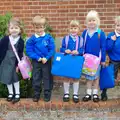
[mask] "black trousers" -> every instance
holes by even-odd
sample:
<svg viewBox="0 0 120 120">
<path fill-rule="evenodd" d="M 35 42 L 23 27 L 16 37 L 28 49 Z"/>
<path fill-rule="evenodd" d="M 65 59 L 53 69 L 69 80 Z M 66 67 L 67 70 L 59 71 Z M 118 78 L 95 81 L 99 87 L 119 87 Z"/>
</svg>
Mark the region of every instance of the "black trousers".
<svg viewBox="0 0 120 120">
<path fill-rule="evenodd" d="M 47 63 L 43 64 L 41 63 L 43 62 L 39 62 L 35 60 L 33 60 L 32 63 L 33 67 L 32 78 L 32 85 L 34 92 L 35 95 L 38 96 L 40 95 L 40 92 L 42 80 L 43 80 L 43 83 L 44 91 L 48 90 L 46 91 L 51 91 L 51 86 L 53 86 L 53 82 L 51 72 L 51 60 L 48 60 Z"/>
<path fill-rule="evenodd" d="M 114 64 L 114 73 L 115 79 L 117 79 L 118 71 L 120 67 L 120 61 L 112 61 L 111 59 L 110 63 Z"/>
</svg>

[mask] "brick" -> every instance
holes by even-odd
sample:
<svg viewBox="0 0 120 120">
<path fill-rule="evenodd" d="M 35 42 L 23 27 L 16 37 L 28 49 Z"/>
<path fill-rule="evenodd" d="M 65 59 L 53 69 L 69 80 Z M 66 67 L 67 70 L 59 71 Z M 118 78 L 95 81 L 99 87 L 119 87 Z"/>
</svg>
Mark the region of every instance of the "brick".
<svg viewBox="0 0 120 120">
<path fill-rule="evenodd" d="M 120 1 L 118 0 L 114 0 L 114 3 L 120 3 Z"/>
<path fill-rule="evenodd" d="M 59 23 L 60 20 L 61 24 L 59 25 L 67 27 L 69 23 L 66 21 L 69 21 L 73 19 L 79 19 L 81 22 L 81 32 L 87 27 L 85 26 L 84 25 L 85 18 L 86 16 L 88 11 L 92 9 L 93 9 L 97 10 L 100 14 L 100 18 L 102 19 L 101 26 L 103 27 L 101 27 L 106 33 L 110 32 L 113 28 L 111 28 L 113 23 L 111 22 L 114 18 L 115 16 L 119 15 L 120 11 L 120 0 L 53 0 L 55 1 L 49 0 L 32 0 L 34 1 L 28 0 L 29 1 L 23 0 L 19 1 L 13 0 L 5 0 L 1 2 L 0 3 L 0 14 L 5 14 L 7 10 L 8 11 L 11 11 L 15 17 L 17 17 L 24 18 L 22 17 L 30 18 L 30 20 L 26 19 L 25 20 L 26 28 L 26 33 L 29 35 L 33 34 L 33 29 L 29 30 L 29 25 L 31 24 L 26 24 L 26 23 L 31 22 L 33 16 L 34 17 L 36 15 L 43 15 L 49 18 L 49 22 L 53 22 L 51 24 L 53 27 L 54 25 L 53 30 L 54 28 L 53 33 L 55 36 L 59 36 L 61 37 L 67 34 L 67 29 L 65 29 L 65 30 L 61 28 L 59 29 L 57 22 Z M 57 19 L 59 18 L 64 18 L 63 20 Z M 56 20 L 55 21 L 51 18 L 56 18 Z M 64 21 L 66 22 L 63 22 Z"/>
<path fill-rule="evenodd" d="M 51 105 L 51 101 L 47 102 L 45 102 L 44 105 L 44 109 L 47 110 L 51 110 L 52 106 Z"/>
<path fill-rule="evenodd" d="M 41 109 L 44 109 L 45 107 L 45 102 L 43 100 L 44 99 L 39 100 L 38 105 L 39 106 L 35 106 Z"/>
<path fill-rule="evenodd" d="M 95 0 L 95 4 L 105 4 L 106 2 L 106 0 Z"/>
<path fill-rule="evenodd" d="M 51 110 L 54 110 L 52 111 L 57 110 L 57 102 L 54 100 L 52 100 L 51 105 Z"/>
</svg>

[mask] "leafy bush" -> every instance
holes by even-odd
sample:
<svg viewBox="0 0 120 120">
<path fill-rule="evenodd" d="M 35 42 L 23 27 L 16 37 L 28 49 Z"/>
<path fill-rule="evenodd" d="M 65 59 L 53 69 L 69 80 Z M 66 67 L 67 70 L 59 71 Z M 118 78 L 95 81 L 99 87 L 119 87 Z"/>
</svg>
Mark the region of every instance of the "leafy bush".
<svg viewBox="0 0 120 120">
<path fill-rule="evenodd" d="M 0 38 L 2 38 L 5 34 L 6 36 L 6 32 L 8 27 L 8 23 L 11 18 L 12 18 L 12 14 L 11 13 L 7 13 L 4 15 L 0 15 Z"/>
</svg>

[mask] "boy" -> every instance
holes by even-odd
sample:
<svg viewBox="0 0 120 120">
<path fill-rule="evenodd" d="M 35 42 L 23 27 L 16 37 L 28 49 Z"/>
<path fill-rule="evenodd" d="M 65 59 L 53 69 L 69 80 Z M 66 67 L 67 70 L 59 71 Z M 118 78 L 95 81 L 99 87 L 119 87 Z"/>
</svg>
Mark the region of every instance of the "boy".
<svg viewBox="0 0 120 120">
<path fill-rule="evenodd" d="M 47 24 L 47 22 L 46 18 L 39 16 L 35 16 L 33 19 L 34 32 L 35 32 L 28 40 L 26 44 L 26 52 L 28 56 L 32 59 L 33 71 L 33 76 L 32 85 L 34 92 L 33 100 L 34 102 L 38 102 L 40 98 L 40 86 L 41 80 L 43 80 L 44 86 L 44 101 L 48 102 L 49 100 L 50 102 L 51 94 L 51 87 L 50 89 L 51 83 L 51 58 L 53 55 L 55 51 L 54 39 L 53 38 L 50 34 L 45 33 L 45 29 Z"/>
<path fill-rule="evenodd" d="M 119 48 L 120 44 L 120 16 L 118 16 L 117 18 L 116 16 L 115 23 L 115 29 L 114 31 L 109 33 L 107 37 L 106 42 L 107 52 L 110 59 L 110 63 L 114 64 L 114 71 L 115 81 L 116 81 L 118 73 L 118 69 L 120 68 L 120 46 Z M 101 100 L 104 101 L 106 101 L 108 99 L 107 94 L 107 89 L 104 89 L 102 92 L 101 96 Z"/>
</svg>

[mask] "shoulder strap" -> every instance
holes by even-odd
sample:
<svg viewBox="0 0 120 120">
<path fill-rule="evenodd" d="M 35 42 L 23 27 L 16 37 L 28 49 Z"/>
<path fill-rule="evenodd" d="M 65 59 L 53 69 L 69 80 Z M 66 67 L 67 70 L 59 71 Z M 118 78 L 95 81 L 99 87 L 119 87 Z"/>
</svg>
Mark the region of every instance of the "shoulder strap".
<svg viewBox="0 0 120 120">
<path fill-rule="evenodd" d="M 80 49 L 83 45 L 83 41 L 84 42 L 82 37 L 80 35 Z"/>
<path fill-rule="evenodd" d="M 98 29 L 98 37 L 100 40 L 101 29 Z"/>
<path fill-rule="evenodd" d="M 69 36 L 68 34 L 65 38 L 66 50 L 68 46 Z"/>
<path fill-rule="evenodd" d="M 68 44 L 69 40 L 69 36 L 68 34 L 65 38 L 66 48 L 67 49 Z M 78 36 L 76 36 L 76 51 L 78 48 Z"/>
<path fill-rule="evenodd" d="M 16 50 L 16 49 L 12 43 L 11 39 L 10 42 L 10 43 L 12 47 L 14 53 L 18 61 L 19 63 L 20 61 L 20 59 Z"/>
</svg>

